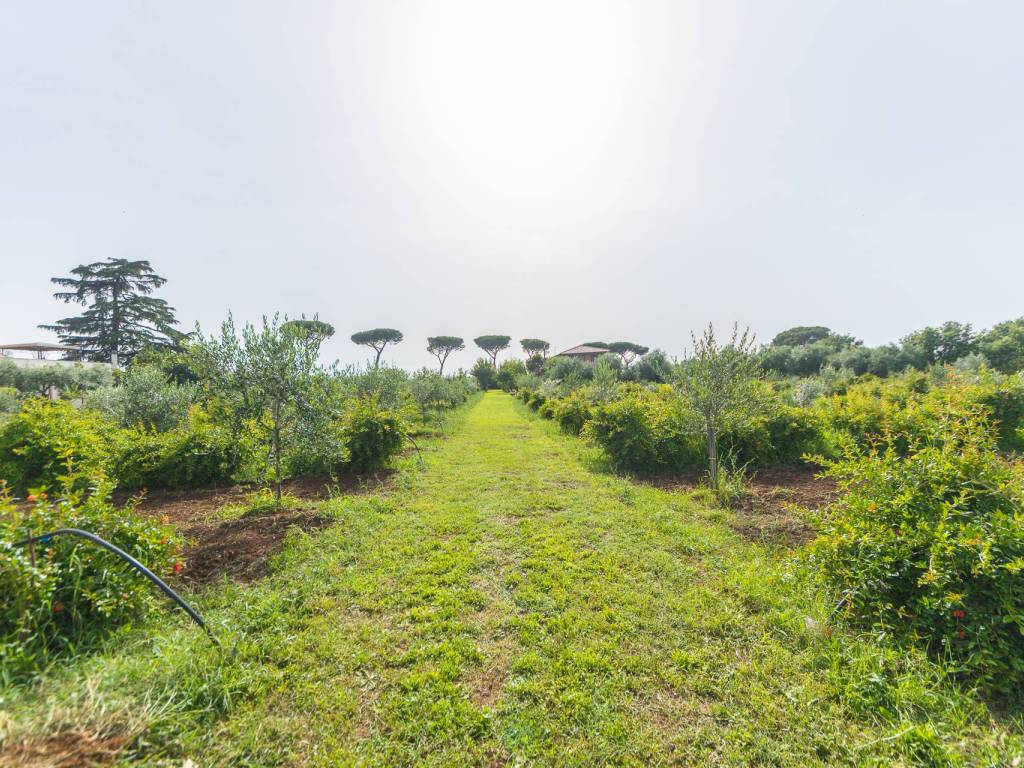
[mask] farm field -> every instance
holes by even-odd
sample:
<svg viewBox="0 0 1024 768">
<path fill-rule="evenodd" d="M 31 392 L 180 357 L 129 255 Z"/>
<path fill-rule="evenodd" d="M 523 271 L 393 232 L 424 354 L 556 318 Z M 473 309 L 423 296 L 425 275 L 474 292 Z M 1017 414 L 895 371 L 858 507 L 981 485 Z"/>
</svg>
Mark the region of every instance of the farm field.
<svg viewBox="0 0 1024 768">
<path fill-rule="evenodd" d="M 1020 717 L 958 688 L 933 659 L 830 623 L 831 603 L 793 566 L 786 546 L 757 544 L 744 534 L 743 512 L 713 508 L 696 495 L 668 484 L 640 484 L 609 473 L 595 448 L 558 430 L 504 392 L 489 391 L 450 414 L 444 431 L 399 459 L 397 471 L 381 485 L 324 499 L 290 502 L 321 521 L 306 532 L 292 528 L 266 574 L 240 581 L 207 580 L 191 594 L 223 642 L 219 651 L 176 615 L 117 634 L 99 651 L 52 668 L 37 684 L 0 693 L 0 765 L 72 765 L 101 763 L 179 766 L 189 758 L 199 765 L 1012 765 L 1024 752 Z"/>
</svg>

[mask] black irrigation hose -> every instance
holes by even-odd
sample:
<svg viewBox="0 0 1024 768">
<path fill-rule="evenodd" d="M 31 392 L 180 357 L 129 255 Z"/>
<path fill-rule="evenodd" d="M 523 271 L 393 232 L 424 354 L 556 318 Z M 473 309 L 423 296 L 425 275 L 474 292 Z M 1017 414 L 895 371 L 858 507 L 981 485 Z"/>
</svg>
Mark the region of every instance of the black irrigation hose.
<svg viewBox="0 0 1024 768">
<path fill-rule="evenodd" d="M 219 645 L 219 643 L 200 615 L 168 585 L 145 566 L 136 559 L 116 546 L 89 532 L 73 528 L 62 528 L 54 531 L 15 542 L 13 546 L 23 546 L 35 543 L 47 544 L 51 538 L 60 535 L 71 535 L 80 537 L 98 545 L 116 555 L 142 574 L 187 613 L 191 619 L 203 629 L 214 644 Z"/>
</svg>

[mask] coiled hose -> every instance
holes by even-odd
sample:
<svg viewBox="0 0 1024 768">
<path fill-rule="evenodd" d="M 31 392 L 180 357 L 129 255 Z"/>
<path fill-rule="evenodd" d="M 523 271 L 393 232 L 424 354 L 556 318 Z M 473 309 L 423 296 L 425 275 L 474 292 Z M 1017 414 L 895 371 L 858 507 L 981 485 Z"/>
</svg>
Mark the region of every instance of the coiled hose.
<svg viewBox="0 0 1024 768">
<path fill-rule="evenodd" d="M 46 544 L 54 537 L 61 535 L 69 535 L 83 538 L 103 548 L 119 557 L 143 575 L 188 614 L 195 623 L 200 626 L 215 645 L 220 645 L 216 638 L 200 615 L 181 597 L 167 584 L 149 569 L 132 556 L 116 546 L 89 532 L 80 529 L 70 528 L 63 528 L 15 542 L 14 546 L 24 546 L 36 543 Z"/>
</svg>

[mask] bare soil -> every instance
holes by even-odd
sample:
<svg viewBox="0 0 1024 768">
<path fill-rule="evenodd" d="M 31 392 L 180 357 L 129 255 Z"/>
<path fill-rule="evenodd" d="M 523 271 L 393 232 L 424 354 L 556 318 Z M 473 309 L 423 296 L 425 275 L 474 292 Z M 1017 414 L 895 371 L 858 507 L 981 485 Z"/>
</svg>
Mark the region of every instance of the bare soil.
<svg viewBox="0 0 1024 768">
<path fill-rule="evenodd" d="M 330 524 L 333 520 L 318 513 L 316 503 L 341 493 L 373 492 L 385 488 L 393 472 L 387 471 L 368 477 L 346 476 L 336 479 L 317 476 L 290 479 L 284 484 L 283 493 L 300 501 L 277 512 L 251 513 L 235 519 L 217 520 L 216 513 L 227 504 L 242 504 L 258 487 L 251 485 L 239 485 L 223 488 L 154 492 L 146 495 L 136 508 L 140 513 L 166 520 L 175 526 L 188 543 L 183 551 L 184 568 L 176 579 L 195 586 L 215 582 L 223 577 L 242 582 L 250 582 L 265 576 L 269 560 L 280 550 L 286 533 L 293 526 L 305 531 L 318 530 Z"/>
<path fill-rule="evenodd" d="M 732 508 L 736 514 L 731 526 L 748 540 L 796 547 L 808 542 L 816 536 L 814 529 L 799 512 L 800 509 L 816 510 L 824 508 L 835 498 L 837 490 L 834 480 L 817 476 L 818 468 L 805 466 L 761 468 L 749 480 L 750 496 L 740 499 Z M 647 480 L 651 485 L 670 490 L 694 490 L 700 486 L 701 475 L 682 475 L 658 476 Z"/>
<path fill-rule="evenodd" d="M 59 732 L 41 740 L 35 740 L 12 745 L 0 752 L 0 768 L 83 768 L 110 764 L 115 761 L 120 750 L 127 740 L 128 736 L 118 736 L 101 738 L 83 731 L 74 730 Z"/>
</svg>

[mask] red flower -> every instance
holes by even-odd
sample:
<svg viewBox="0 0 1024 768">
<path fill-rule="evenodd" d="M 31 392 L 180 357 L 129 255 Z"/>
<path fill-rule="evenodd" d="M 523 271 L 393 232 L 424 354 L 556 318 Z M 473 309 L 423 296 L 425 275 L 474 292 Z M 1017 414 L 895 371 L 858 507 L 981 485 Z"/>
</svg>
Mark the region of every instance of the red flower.
<svg viewBox="0 0 1024 768">
<path fill-rule="evenodd" d="M 958 631 L 958 635 L 960 639 L 964 639 L 966 636 L 966 632 L 963 628 Z"/>
<path fill-rule="evenodd" d="M 175 561 L 173 568 L 173 572 L 176 574 L 180 574 L 184 567 L 182 561 Z"/>
<path fill-rule="evenodd" d="M 27 502 L 33 502 L 37 501 L 38 498 L 36 494 L 28 494 L 26 498 Z"/>
<path fill-rule="evenodd" d="M 62 611 L 64 607 L 62 603 L 63 602 L 57 601 L 53 606 L 53 611 L 56 612 L 60 612 Z"/>
<path fill-rule="evenodd" d="M 966 616 L 966 612 L 961 609 L 957 609 L 952 612 L 953 616 L 958 619 L 962 619 Z"/>
</svg>

